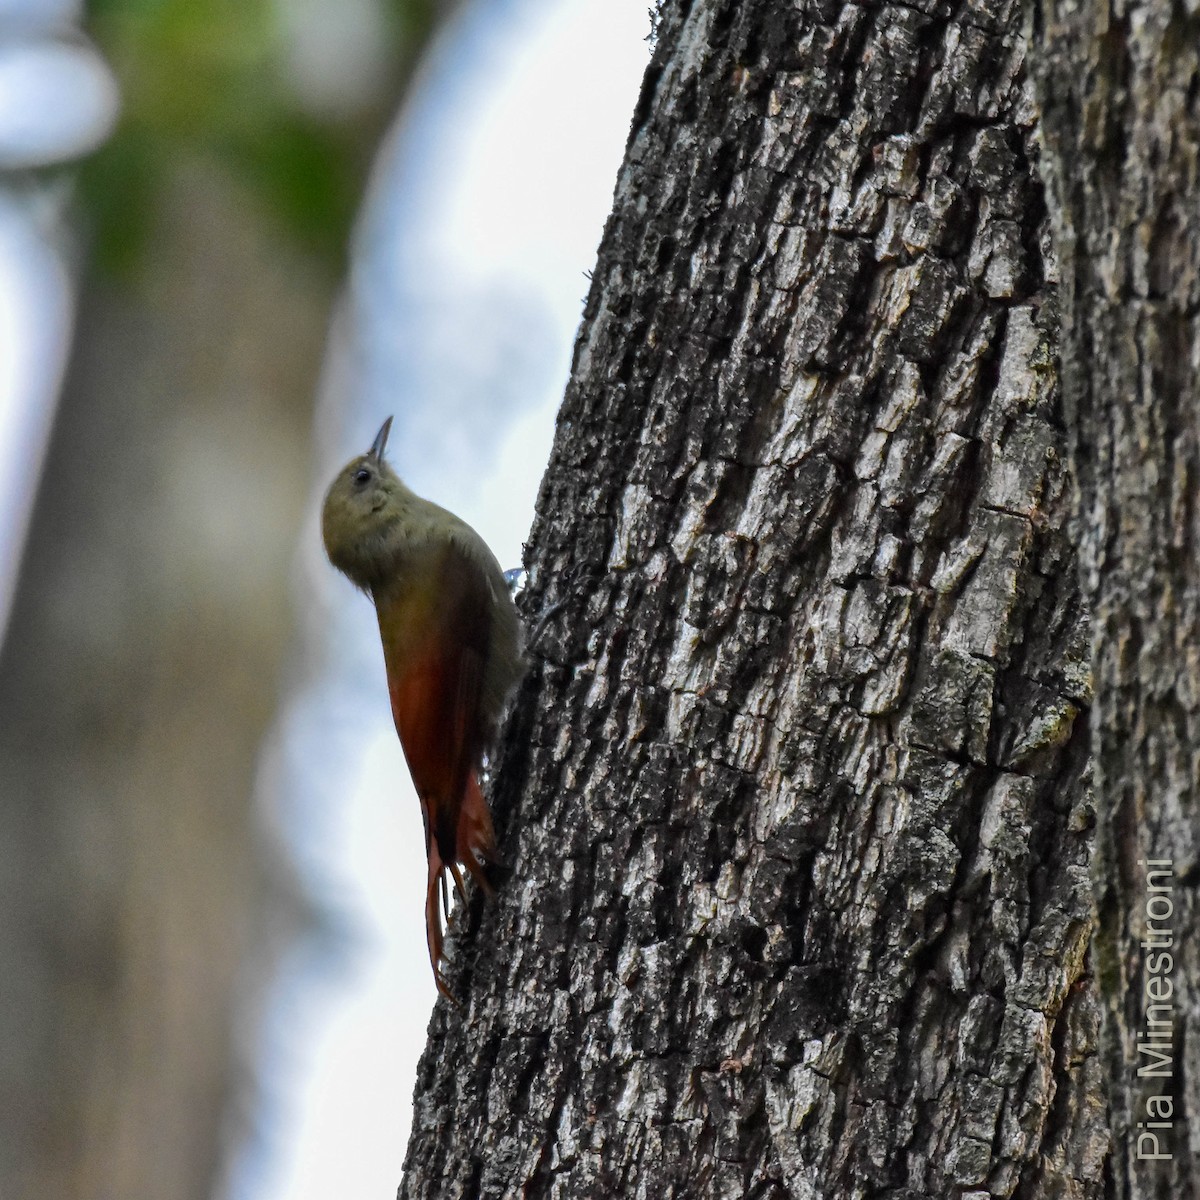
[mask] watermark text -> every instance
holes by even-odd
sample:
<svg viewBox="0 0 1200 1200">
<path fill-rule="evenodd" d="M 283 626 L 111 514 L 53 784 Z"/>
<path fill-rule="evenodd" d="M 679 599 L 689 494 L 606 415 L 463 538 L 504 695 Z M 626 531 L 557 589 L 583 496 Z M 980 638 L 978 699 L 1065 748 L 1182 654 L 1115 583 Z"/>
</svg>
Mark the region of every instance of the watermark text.
<svg viewBox="0 0 1200 1200">
<path fill-rule="evenodd" d="M 1136 1090 L 1136 1160 L 1146 1162 L 1171 1161 L 1174 1108 L 1172 1081 L 1174 1076 L 1176 1012 L 1172 974 L 1174 966 L 1174 869 L 1170 859 L 1143 859 L 1137 861 L 1146 870 L 1143 953 L 1142 1022 L 1137 1034 L 1137 1075 L 1140 1085 Z"/>
</svg>

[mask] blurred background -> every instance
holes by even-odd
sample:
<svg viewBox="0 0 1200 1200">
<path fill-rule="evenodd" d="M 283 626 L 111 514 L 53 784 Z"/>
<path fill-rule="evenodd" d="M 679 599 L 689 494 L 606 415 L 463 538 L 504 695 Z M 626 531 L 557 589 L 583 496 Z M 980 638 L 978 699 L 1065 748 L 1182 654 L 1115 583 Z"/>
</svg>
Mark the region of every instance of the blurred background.
<svg viewBox="0 0 1200 1200">
<path fill-rule="evenodd" d="M 263 1200 L 391 1196 L 400 1178 L 415 1068 L 434 994 L 423 938 L 423 828 L 391 724 L 372 607 L 322 561 L 316 519 L 324 483 L 394 413 L 391 459 L 412 486 L 475 524 L 506 566 L 518 566 L 591 269 L 649 48 L 647 0 L 100 0 L 0 0 L 0 1198 Z"/>
</svg>

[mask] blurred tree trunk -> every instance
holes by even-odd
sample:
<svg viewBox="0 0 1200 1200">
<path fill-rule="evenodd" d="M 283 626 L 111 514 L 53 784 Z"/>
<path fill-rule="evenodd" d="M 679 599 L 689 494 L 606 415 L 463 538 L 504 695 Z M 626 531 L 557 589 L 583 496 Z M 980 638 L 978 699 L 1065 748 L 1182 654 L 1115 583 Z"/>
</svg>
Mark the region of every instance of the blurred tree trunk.
<svg viewBox="0 0 1200 1200">
<path fill-rule="evenodd" d="M 461 1011 L 440 1002 L 419 1077 L 402 1197 L 1101 1197 L 1108 1140 L 1097 992 L 1086 966 L 1091 920 L 1087 627 L 1077 582 L 1056 375 L 1056 288 L 1017 4 L 1003 0 L 883 6 L 773 0 L 667 0 L 600 256 L 528 554 L 530 619 L 550 613 L 497 763 L 495 797 L 513 877 L 495 905 L 472 904 L 455 947 Z"/>
<path fill-rule="evenodd" d="M 20 933 L 25 970 L 5 971 L 5 1032 L 19 1036 L 22 1062 L 4 1073 L 7 1114 L 24 1136 L 11 1161 L 18 1174 L 0 1188 L 5 1197 L 203 1198 L 210 1195 L 234 1068 L 233 1005 L 256 980 L 249 964 L 266 949 L 268 886 L 252 805 L 258 745 L 278 699 L 281 660 L 290 632 L 288 569 L 305 495 L 312 389 L 323 341 L 328 283 L 262 221 L 221 171 L 196 168 L 182 172 L 149 234 L 142 297 L 111 283 L 90 282 L 82 298 L 75 352 L 47 462 L 0 674 L 0 755 L 8 853 L 4 906 Z"/>
<path fill-rule="evenodd" d="M 130 278 L 92 274 L 83 284 L 75 351 L 35 511 L 0 671 L 0 900 L 5 916 L 0 952 L 0 1191 L 5 1200 L 201 1200 L 212 1195 L 223 1157 L 241 1133 L 234 1099 L 248 1100 L 245 1034 L 283 929 L 295 930 L 301 915 L 258 831 L 253 804 L 260 742 L 279 701 L 283 660 L 291 638 L 290 565 L 310 483 L 312 406 L 337 274 L 328 259 L 298 241 L 227 158 L 165 139 L 162 185 L 147 213 L 130 198 L 124 220 L 140 237 L 139 270 Z M 376 140 L 404 79 L 398 69 L 391 96 L 340 131 L 352 147 Z M 170 63 L 141 64 L 134 45 L 124 61 L 169 76 Z M 350 229 L 322 232 L 344 245 Z"/>
<path fill-rule="evenodd" d="M 1039 44 L 1038 69 L 1056 235 L 1063 262 L 1063 380 L 1073 465 L 1081 495 L 1084 571 L 1092 613 L 1096 696 L 1092 740 L 1098 817 L 1099 919 L 1095 955 L 1108 1018 L 1104 1058 L 1113 1081 L 1114 1196 L 1192 1200 L 1200 1195 L 1200 916 L 1200 566 L 1200 147 L 1200 26 L 1194 6 L 1039 2 L 1032 9 Z"/>
</svg>

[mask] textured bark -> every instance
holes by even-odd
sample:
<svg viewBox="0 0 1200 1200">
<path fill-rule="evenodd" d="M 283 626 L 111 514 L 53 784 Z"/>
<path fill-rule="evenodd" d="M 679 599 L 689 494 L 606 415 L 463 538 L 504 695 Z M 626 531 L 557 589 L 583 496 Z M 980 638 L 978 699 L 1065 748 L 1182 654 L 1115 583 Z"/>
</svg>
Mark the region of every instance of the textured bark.
<svg viewBox="0 0 1200 1200">
<path fill-rule="evenodd" d="M 1114 1195 L 1188 1200 L 1200 1195 L 1200 940 L 1200 804 L 1200 532 L 1196 503 L 1200 472 L 1200 25 L 1195 5 L 1038 2 L 1032 6 L 1055 232 L 1063 264 L 1063 380 L 1072 459 L 1079 480 L 1084 574 L 1092 610 L 1096 703 L 1092 739 L 1099 829 L 1097 874 L 1099 919 L 1095 953 L 1106 1009 L 1105 1065 L 1113 1080 Z"/>
<path fill-rule="evenodd" d="M 520 694 L 497 765 L 495 797 L 512 878 L 494 906 L 470 905 L 455 946 L 461 1011 L 439 1003 L 420 1075 L 402 1196 L 653 1197 L 1102 1196 L 1107 1131 L 1095 990 L 1087 972 L 1091 811 L 1087 782 L 1088 639 L 1076 579 L 1057 399 L 1055 290 L 1017 8 L 1000 0 L 949 6 L 681 0 L 666 5 L 603 244 L 529 549 L 528 613 L 547 613 L 538 666 Z"/>
</svg>

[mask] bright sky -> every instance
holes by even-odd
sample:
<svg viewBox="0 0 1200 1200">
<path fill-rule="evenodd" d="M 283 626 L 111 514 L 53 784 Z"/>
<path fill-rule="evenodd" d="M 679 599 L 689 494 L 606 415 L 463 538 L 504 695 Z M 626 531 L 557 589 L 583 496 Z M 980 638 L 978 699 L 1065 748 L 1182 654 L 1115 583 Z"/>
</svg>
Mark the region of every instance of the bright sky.
<svg viewBox="0 0 1200 1200">
<path fill-rule="evenodd" d="M 0 187 L 0 640 L 6 625 L 22 545 L 67 354 L 73 313 L 73 288 L 61 252 L 60 218 L 66 194 L 63 185 L 29 180 Z M 116 88 L 110 73 L 96 52 L 64 24 L 73 17 L 75 5 L 63 0 L 0 0 L 0 172 L 66 161 L 89 151 L 108 135 L 117 111 Z"/>
<path fill-rule="evenodd" d="M 34 496 L 33 482 L 38 476 L 47 441 L 68 347 L 73 301 L 69 279 L 51 238 L 43 231 L 28 198 L 0 191 L 0 636 L 1 640 L 12 600 L 20 554 Z"/>
<path fill-rule="evenodd" d="M 100 144 L 111 131 L 117 110 L 117 88 L 110 71 L 98 53 L 86 43 L 60 40 L 54 36 L 0 38 L 0 168 L 18 168 L 76 159 Z M 0 8 L 0 22 L 6 16 Z"/>
<path fill-rule="evenodd" d="M 648 0 L 474 0 L 434 50 L 408 112 L 381 157 L 360 234 L 352 290 L 334 331 L 318 425 L 320 488 L 345 458 L 366 448 L 385 415 L 397 414 L 389 454 L 412 487 L 457 512 L 483 533 L 504 566 L 518 566 L 566 377 L 574 337 L 648 52 Z M 393 1196 L 399 1182 L 411 1117 L 410 1095 L 434 994 L 424 937 L 424 857 L 421 818 L 390 720 L 377 633 L 370 604 L 329 569 L 320 553 L 314 493 L 311 523 L 297 565 L 299 594 L 316 602 L 306 614 L 301 687 L 263 761 L 262 788 L 269 819 L 288 842 L 336 929 L 322 944 L 300 948 L 274 1003 L 263 1072 L 268 1092 L 257 1144 L 241 1158 L 228 1192 L 232 1200 L 318 1200 Z"/>
</svg>

